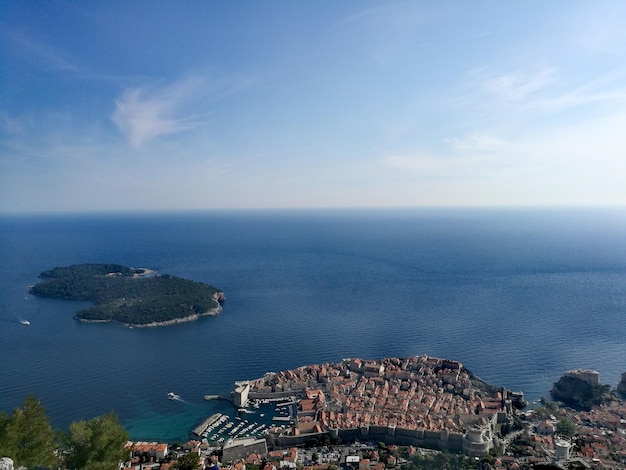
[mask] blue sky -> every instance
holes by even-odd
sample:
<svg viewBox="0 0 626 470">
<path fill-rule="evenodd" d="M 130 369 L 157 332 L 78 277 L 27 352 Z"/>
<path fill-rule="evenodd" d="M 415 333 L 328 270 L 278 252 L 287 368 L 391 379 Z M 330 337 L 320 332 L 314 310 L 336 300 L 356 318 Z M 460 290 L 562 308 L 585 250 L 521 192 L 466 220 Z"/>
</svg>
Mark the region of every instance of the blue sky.
<svg viewBox="0 0 626 470">
<path fill-rule="evenodd" d="M 326 1 L 52 2 L 3 0 L 0 4 L 0 212 L 159 210 L 233 208 L 625 205 L 626 199 L 626 3 L 599 1 L 504 2 L 498 1 Z"/>
</svg>

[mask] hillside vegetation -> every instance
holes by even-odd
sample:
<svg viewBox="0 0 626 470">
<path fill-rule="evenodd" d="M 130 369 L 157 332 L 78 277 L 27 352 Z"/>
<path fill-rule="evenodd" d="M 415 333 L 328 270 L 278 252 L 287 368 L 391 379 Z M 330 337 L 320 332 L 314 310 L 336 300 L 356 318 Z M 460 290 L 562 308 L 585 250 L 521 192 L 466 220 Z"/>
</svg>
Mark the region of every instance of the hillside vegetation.
<svg viewBox="0 0 626 470">
<path fill-rule="evenodd" d="M 194 318 L 199 315 L 218 313 L 221 309 L 219 301 L 224 299 L 222 291 L 206 284 L 164 274 L 153 274 L 149 271 L 112 264 L 81 264 L 64 267 L 58 267 L 40 274 L 42 281 L 31 288 L 31 293 L 38 296 L 92 301 L 95 306 L 76 312 L 75 318 L 86 321 L 111 321 L 129 325 L 143 326 L 160 323 L 167 323 Z"/>
</svg>

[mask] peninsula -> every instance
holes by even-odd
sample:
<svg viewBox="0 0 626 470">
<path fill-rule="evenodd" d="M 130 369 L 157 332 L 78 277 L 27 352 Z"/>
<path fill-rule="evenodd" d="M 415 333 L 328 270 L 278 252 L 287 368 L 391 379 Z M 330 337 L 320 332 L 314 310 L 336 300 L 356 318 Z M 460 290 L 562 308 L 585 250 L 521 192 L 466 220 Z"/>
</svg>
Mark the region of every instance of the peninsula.
<svg viewBox="0 0 626 470">
<path fill-rule="evenodd" d="M 344 441 L 358 439 L 379 441 L 399 445 L 409 445 L 463 453 L 470 456 L 484 456 L 498 443 L 494 439 L 496 430 L 513 429 L 513 408 L 525 406 L 523 394 L 488 384 L 471 373 L 460 362 L 423 355 L 404 358 L 390 358 L 379 360 L 345 359 L 341 363 L 307 366 L 277 373 L 269 373 L 259 379 L 238 382 L 231 395 L 234 406 L 245 407 L 252 403 L 277 400 L 289 402 L 292 409 L 283 427 L 271 429 L 267 437 L 274 446 L 285 447 L 299 446 L 324 435 Z"/>
<path fill-rule="evenodd" d="M 339 363 L 315 364 L 277 372 L 269 372 L 257 379 L 237 381 L 229 398 L 238 411 L 233 419 L 227 414 L 215 413 L 194 428 L 193 433 L 203 441 L 190 440 L 187 445 L 191 448 L 220 449 L 222 461 L 236 470 L 239 463 L 267 461 L 294 469 L 297 461 L 304 470 L 329 470 L 329 463 L 346 470 L 415 470 L 424 468 L 557 469 L 576 468 L 623 469 L 626 462 L 626 401 L 615 398 L 601 404 L 593 404 L 591 410 L 577 410 L 559 403 L 542 400 L 542 405 L 527 409 L 523 393 L 491 385 L 476 376 L 457 361 L 421 355 L 401 358 L 366 359 L 348 358 Z M 599 372 L 579 369 L 565 372 L 565 377 L 595 386 L 599 384 Z M 267 414 L 272 417 L 257 421 L 256 413 L 261 418 Z M 227 397 L 205 396 L 210 399 Z"/>
<path fill-rule="evenodd" d="M 224 293 L 216 288 L 200 282 L 196 282 L 142 268 L 134 268 L 113 264 L 78 264 L 65 267 L 59 267 L 43 272 L 38 276 L 43 280 L 31 287 L 30 292 L 34 295 L 44 297 L 92 301 L 95 306 L 78 311 L 74 316 L 77 320 L 95 322 L 113 322 L 132 327 L 162 326 L 196 319 L 204 315 L 215 315 L 221 311 L 220 301 L 224 300 Z"/>
</svg>

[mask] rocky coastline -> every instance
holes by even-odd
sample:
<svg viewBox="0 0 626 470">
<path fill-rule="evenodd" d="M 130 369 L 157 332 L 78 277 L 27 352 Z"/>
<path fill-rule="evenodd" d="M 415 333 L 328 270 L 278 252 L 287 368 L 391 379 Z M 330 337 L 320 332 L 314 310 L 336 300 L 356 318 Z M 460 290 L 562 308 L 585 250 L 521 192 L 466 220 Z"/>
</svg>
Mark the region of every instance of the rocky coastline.
<svg viewBox="0 0 626 470">
<path fill-rule="evenodd" d="M 145 324 L 121 324 L 124 326 L 131 328 L 146 328 L 155 327 L 166 326 L 193 321 L 195 321 L 202 317 L 207 316 L 217 316 L 222 310 L 222 306 L 216 308 L 200 314 L 196 314 L 168 321 L 160 322 L 156 322 Z"/>
<path fill-rule="evenodd" d="M 220 304 L 219 306 L 199 314 L 193 314 L 188 316 L 161 322 L 154 322 L 143 324 L 135 324 L 119 322 L 114 320 L 93 320 L 77 318 L 80 321 L 86 323 L 112 323 L 133 329 L 136 328 L 148 328 L 166 326 L 194 321 L 195 321 L 204 316 L 216 316 L 224 309 Z M 214 294 L 213 298 L 218 302 L 225 300 L 225 296 L 223 292 L 218 292 Z"/>
</svg>

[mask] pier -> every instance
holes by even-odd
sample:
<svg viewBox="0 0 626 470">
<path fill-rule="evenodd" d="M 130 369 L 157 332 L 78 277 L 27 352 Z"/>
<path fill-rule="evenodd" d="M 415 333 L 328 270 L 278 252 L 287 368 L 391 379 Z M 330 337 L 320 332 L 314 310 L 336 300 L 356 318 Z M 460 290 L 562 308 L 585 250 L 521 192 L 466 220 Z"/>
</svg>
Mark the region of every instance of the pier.
<svg viewBox="0 0 626 470">
<path fill-rule="evenodd" d="M 217 395 L 204 395 L 204 400 L 210 401 L 211 400 L 221 400 L 232 401 L 230 397 L 231 396 Z"/>
<path fill-rule="evenodd" d="M 197 435 L 201 435 L 205 431 L 222 417 L 222 413 L 215 413 L 205 420 L 198 426 L 193 430 L 193 433 Z"/>
</svg>

